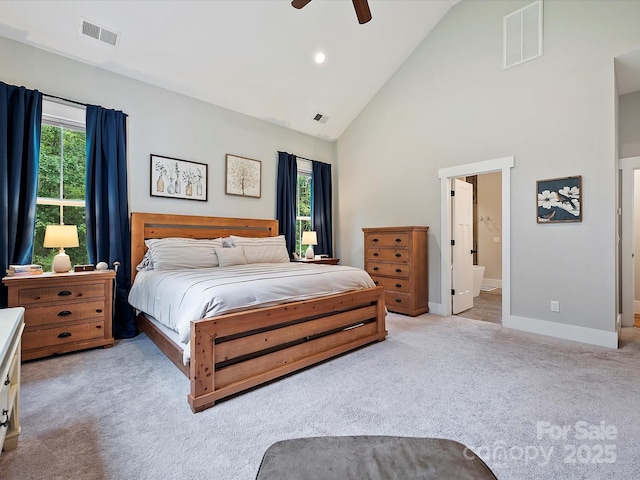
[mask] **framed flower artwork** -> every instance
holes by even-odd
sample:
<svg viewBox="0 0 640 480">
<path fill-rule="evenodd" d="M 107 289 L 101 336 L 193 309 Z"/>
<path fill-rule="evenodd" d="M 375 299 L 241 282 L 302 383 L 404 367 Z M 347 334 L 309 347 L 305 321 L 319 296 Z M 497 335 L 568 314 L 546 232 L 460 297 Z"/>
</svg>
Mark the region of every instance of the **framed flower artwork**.
<svg viewBox="0 0 640 480">
<path fill-rule="evenodd" d="M 582 197 L 581 176 L 568 177 L 544 180 L 537 181 L 537 223 L 582 222 Z"/>
<path fill-rule="evenodd" d="M 208 169 L 206 164 L 198 163 L 174 158 L 151 154 L 150 157 L 151 187 L 150 192 L 151 196 L 157 196 L 193 200 L 207 201 Z"/>
</svg>

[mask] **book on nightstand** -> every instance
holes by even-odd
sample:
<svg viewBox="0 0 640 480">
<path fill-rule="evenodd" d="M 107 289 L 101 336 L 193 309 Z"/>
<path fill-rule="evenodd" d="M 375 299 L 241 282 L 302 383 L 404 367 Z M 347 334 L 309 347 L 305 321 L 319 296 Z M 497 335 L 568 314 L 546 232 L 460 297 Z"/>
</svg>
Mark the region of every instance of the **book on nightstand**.
<svg viewBox="0 0 640 480">
<path fill-rule="evenodd" d="M 6 271 L 7 276 L 29 275 L 33 275 L 42 274 L 43 270 L 41 265 L 31 264 L 27 265 L 9 265 L 9 267 Z"/>
</svg>

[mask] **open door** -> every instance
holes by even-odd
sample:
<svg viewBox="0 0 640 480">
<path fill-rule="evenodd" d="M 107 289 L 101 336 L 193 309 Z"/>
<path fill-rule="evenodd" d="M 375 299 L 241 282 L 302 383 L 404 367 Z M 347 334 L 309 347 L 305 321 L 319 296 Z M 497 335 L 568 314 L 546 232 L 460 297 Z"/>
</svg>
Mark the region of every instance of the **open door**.
<svg viewBox="0 0 640 480">
<path fill-rule="evenodd" d="M 452 313 L 456 314 L 469 309 L 473 307 L 473 188 L 471 184 L 458 179 L 453 179 L 452 213 L 453 217 L 452 248 Z"/>
</svg>

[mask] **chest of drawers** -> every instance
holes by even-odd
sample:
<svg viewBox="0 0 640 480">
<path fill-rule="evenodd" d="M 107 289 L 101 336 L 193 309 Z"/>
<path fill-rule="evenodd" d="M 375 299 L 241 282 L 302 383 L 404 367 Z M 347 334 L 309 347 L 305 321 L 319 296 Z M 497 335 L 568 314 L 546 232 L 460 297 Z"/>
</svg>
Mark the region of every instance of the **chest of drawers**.
<svg viewBox="0 0 640 480">
<path fill-rule="evenodd" d="M 22 359 L 26 360 L 98 346 L 109 346 L 113 345 L 112 324 L 112 299 L 114 271 L 71 272 L 62 274 L 45 273 L 40 275 L 4 277 L 3 282 L 8 288 L 8 306 L 21 306 L 25 308 L 25 329 L 22 340 Z"/>
<path fill-rule="evenodd" d="M 365 269 L 370 275 L 376 284 L 384 287 L 386 304 L 389 311 L 415 316 L 429 311 L 428 302 L 428 226 L 408 226 L 401 227 L 363 228 L 364 236 L 364 259 Z"/>
<path fill-rule="evenodd" d="M 20 432 L 19 413 L 20 387 L 20 358 L 21 350 L 20 346 L 21 338 L 24 327 L 24 308 L 8 308 L 0 310 L 0 444 L 0 450 L 12 450 L 16 448 Z"/>
</svg>

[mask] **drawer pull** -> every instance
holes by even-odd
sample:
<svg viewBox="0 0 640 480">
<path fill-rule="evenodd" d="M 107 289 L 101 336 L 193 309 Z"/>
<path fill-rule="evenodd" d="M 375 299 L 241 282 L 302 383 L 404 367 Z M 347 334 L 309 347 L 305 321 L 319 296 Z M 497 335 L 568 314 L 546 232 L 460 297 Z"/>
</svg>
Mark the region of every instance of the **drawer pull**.
<svg viewBox="0 0 640 480">
<path fill-rule="evenodd" d="M 379 269 L 379 267 L 373 267 L 374 272 L 375 271 L 378 271 Z"/>
<path fill-rule="evenodd" d="M 374 284 L 377 285 L 380 283 L 378 281 L 374 281 Z"/>
<path fill-rule="evenodd" d="M 401 243 L 402 239 L 398 238 L 397 239 L 396 237 L 395 242 L 400 243 Z"/>
<path fill-rule="evenodd" d="M 401 253 L 397 253 L 394 255 L 398 258 L 402 257 L 402 254 Z"/>
<path fill-rule="evenodd" d="M 4 422 L 0 423 L 0 428 L 8 426 L 9 422 L 8 410 L 7 409 L 3 409 L 2 412 L 2 416 L 4 416 L 6 417 Z"/>
<path fill-rule="evenodd" d="M 97 314 L 98 313 L 102 313 L 104 311 L 101 309 L 96 309 Z"/>
<path fill-rule="evenodd" d="M 402 271 L 402 269 L 398 268 L 395 270 L 397 273 L 401 273 Z"/>
<path fill-rule="evenodd" d="M 59 312 L 57 315 L 60 317 L 64 317 L 72 315 L 72 312 L 67 310 L 66 310 Z"/>
<path fill-rule="evenodd" d="M 377 243 L 379 240 L 378 238 L 374 238 L 372 241 Z"/>
<path fill-rule="evenodd" d="M 67 338 L 72 336 L 73 335 L 69 332 L 62 332 L 56 337 L 61 338 Z"/>
<path fill-rule="evenodd" d="M 71 291 L 65 290 L 64 291 L 60 291 L 58 294 L 58 296 L 69 296 L 73 293 Z"/>
<path fill-rule="evenodd" d="M 394 300 L 398 303 L 400 303 L 403 301 L 399 298 L 397 298 Z"/>
<path fill-rule="evenodd" d="M 402 286 L 402 285 L 398 283 L 394 285 L 398 288 L 401 288 Z"/>
<path fill-rule="evenodd" d="M 7 375 L 7 377 L 5 381 L 4 380 L 4 384 L 5 386 L 10 384 L 11 383 L 9 375 Z"/>
<path fill-rule="evenodd" d="M 378 254 L 380 253 L 376 252 L 372 254 L 374 255 L 373 256 L 377 257 L 380 255 Z"/>
</svg>

